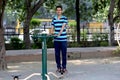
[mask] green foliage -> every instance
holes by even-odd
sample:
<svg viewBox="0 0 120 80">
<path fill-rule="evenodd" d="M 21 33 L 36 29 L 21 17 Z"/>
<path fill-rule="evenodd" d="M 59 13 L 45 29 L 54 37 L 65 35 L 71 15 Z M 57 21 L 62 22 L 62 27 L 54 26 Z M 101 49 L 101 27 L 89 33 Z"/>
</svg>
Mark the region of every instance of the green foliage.
<svg viewBox="0 0 120 80">
<path fill-rule="evenodd" d="M 91 21 L 92 19 L 92 4 L 91 0 L 81 0 L 80 3 L 80 15 L 81 21 Z"/>
<path fill-rule="evenodd" d="M 78 44 L 77 42 L 73 42 L 68 44 L 70 48 L 71 47 L 80 47 L 81 44 Z"/>
<path fill-rule="evenodd" d="M 110 0 L 92 0 L 93 6 L 94 11 L 97 12 L 100 10 L 101 10 L 107 6 L 109 6 L 110 2 Z"/>
<path fill-rule="evenodd" d="M 110 3 L 110 0 L 80 0 L 80 14 L 81 14 L 80 16 L 81 20 L 86 20 L 90 21 L 92 18 L 93 16 L 94 20 L 96 20 L 100 22 L 106 21 L 104 20 L 107 19 L 108 12 Z M 70 18 L 75 18 L 75 0 L 45 0 L 44 5 L 42 6 L 46 7 L 46 8 L 49 12 L 53 11 L 51 12 L 55 12 L 55 9 L 56 5 L 64 5 L 64 15 L 68 16 Z M 8 2 L 7 7 L 9 11 L 10 9 L 12 13 L 16 13 L 17 15 L 17 19 L 18 17 L 21 22 L 24 21 L 26 14 L 26 9 L 25 0 L 8 0 Z M 118 14 L 119 10 L 118 0 L 116 0 L 116 8 L 114 12 L 116 14 Z M 35 1 L 37 0 L 28 0 L 32 3 L 30 4 L 31 6 L 32 9 L 34 6 L 39 0 Z M 35 12 L 38 14 L 41 14 L 37 12 Z"/>
<path fill-rule="evenodd" d="M 91 45 L 94 46 L 99 46 L 100 36 L 100 34 L 98 33 L 94 33 L 92 36 L 92 41 L 95 42 Z"/>
<path fill-rule="evenodd" d="M 107 41 L 108 39 L 108 34 L 107 33 L 105 34 L 101 34 L 100 36 L 100 40 L 103 41 Z"/>
<path fill-rule="evenodd" d="M 55 9 L 55 8 L 58 3 L 57 4 L 58 0 L 46 0 L 44 3 L 44 8 L 45 6 L 47 10 Z"/>
<path fill-rule="evenodd" d="M 50 12 L 55 13 L 55 9 L 56 5 L 62 5 L 63 7 L 63 15 L 65 15 L 69 18 L 71 19 L 75 19 L 75 14 L 76 10 L 75 9 L 76 5 L 75 4 L 76 0 L 49 0 L 49 2 L 47 1 L 43 4 L 46 4 L 43 6 L 47 8 L 46 9 Z M 93 14 L 91 12 L 92 8 L 92 4 L 90 3 L 93 3 L 89 0 L 81 0 L 80 3 L 80 13 L 81 15 L 80 16 L 81 20 L 88 20 L 88 21 L 92 19 L 91 15 Z"/>
<path fill-rule="evenodd" d="M 49 48 L 53 48 L 54 46 L 53 47 L 54 42 L 53 44 L 53 38 L 48 38 L 47 41 L 47 47 Z"/>
<path fill-rule="evenodd" d="M 70 21 L 72 22 L 68 22 L 70 23 L 68 24 L 70 28 L 70 30 L 68 34 L 72 35 L 68 37 L 68 38 L 72 37 L 73 42 L 75 42 L 76 30 L 76 21 Z"/>
<path fill-rule="evenodd" d="M 7 7 L 6 6 L 7 12 L 8 12 L 8 9 L 12 14 L 16 14 L 17 19 L 19 19 L 21 23 L 23 21 L 24 21 L 26 13 L 25 10 L 26 10 L 25 5 L 25 0 L 8 0 Z M 8 14 L 10 13 L 8 13 L 6 13 Z"/>
<path fill-rule="evenodd" d="M 108 35 L 106 34 L 94 33 L 92 36 L 92 41 L 94 41 L 93 47 L 94 46 L 107 46 L 108 44 L 107 40 L 108 42 Z"/>
<path fill-rule="evenodd" d="M 21 40 L 17 37 L 13 37 L 12 39 L 11 37 L 10 44 L 12 48 L 17 50 L 18 49 L 24 49 L 25 46 L 22 40 Z"/>
<path fill-rule="evenodd" d="M 61 4 L 62 3 L 67 6 L 65 8 L 63 14 L 70 18 L 74 18 L 75 14 L 75 0 L 71 0 L 67 1 L 65 0 L 61 0 Z"/>
<path fill-rule="evenodd" d="M 34 43 L 32 46 L 33 49 L 37 49 L 42 48 L 42 39 L 34 38 L 32 38 Z M 47 42 L 47 48 L 53 48 L 53 38 L 48 38 L 46 44 Z"/>
<path fill-rule="evenodd" d="M 92 7 L 92 2 L 89 0 L 80 0 L 80 6 L 79 4 L 80 10 L 80 17 L 83 22 L 85 20 L 90 21 L 92 19 L 91 14 L 92 16 L 92 11 L 91 13 Z M 77 6 L 75 4 L 76 0 L 71 0 L 67 1 L 65 0 L 61 0 L 61 4 L 62 2 L 65 6 L 66 5 L 64 12 L 64 15 L 68 16 L 68 17 L 73 19 L 74 17 L 75 19 L 75 13 L 76 15 L 75 11 L 76 13 L 75 7 Z"/>
<path fill-rule="evenodd" d="M 117 49 L 113 51 L 113 54 L 118 55 L 116 54 L 120 54 L 120 47 L 117 47 Z"/>
<path fill-rule="evenodd" d="M 76 25 L 76 21 L 72 21 L 67 24 L 71 27 L 75 26 L 73 27 L 75 27 Z"/>
<path fill-rule="evenodd" d="M 87 41 L 88 37 L 87 36 L 87 30 L 85 29 L 84 28 L 81 32 L 81 40 L 83 41 Z"/>
<path fill-rule="evenodd" d="M 100 46 L 108 46 L 108 42 L 106 41 L 102 41 L 101 43 L 100 41 Z"/>
<path fill-rule="evenodd" d="M 92 11 L 94 20 L 98 21 L 99 22 L 104 22 L 107 18 L 109 8 L 110 2 L 110 0 L 92 0 L 93 7 Z"/>
<path fill-rule="evenodd" d="M 107 41 L 108 39 L 108 35 L 106 34 L 94 33 L 92 36 L 92 40 L 95 41 Z"/>
<path fill-rule="evenodd" d="M 72 26 L 71 29 L 70 33 L 73 41 L 74 43 L 76 39 L 76 30 L 75 26 Z"/>
<path fill-rule="evenodd" d="M 94 33 L 92 36 L 92 41 L 100 41 L 100 34 L 98 33 Z"/>
<path fill-rule="evenodd" d="M 26 0 L 8 0 L 7 9 L 8 10 L 12 11 L 10 12 L 14 14 L 14 13 L 17 14 L 17 19 L 19 19 L 21 23 L 22 22 L 24 21 L 27 14 L 27 7 L 30 7 L 31 9 L 35 7 L 38 2 L 39 1 L 41 0 L 29 0 L 30 4 L 26 4 Z M 46 8 L 50 9 L 54 7 L 55 7 L 54 3 L 55 4 L 57 0 L 44 0 L 44 4 L 45 6 L 43 7 L 48 7 Z M 41 13 L 38 11 L 33 15 L 37 15 Z"/>
<path fill-rule="evenodd" d="M 107 16 L 108 18 L 108 14 L 111 0 L 92 0 L 93 9 L 92 10 L 94 20 L 101 22 L 102 22 L 108 19 Z M 120 1 L 119 0 L 115 0 L 115 4 L 114 13 L 114 17 L 118 16 L 120 11 L 120 6 L 119 8 Z M 120 20 L 119 16 L 118 19 Z M 117 21 L 118 23 L 118 20 Z"/>
<path fill-rule="evenodd" d="M 32 38 L 34 43 L 32 46 L 33 50 L 34 49 L 42 48 L 42 40 L 37 38 Z"/>
<path fill-rule="evenodd" d="M 32 19 L 30 23 L 30 28 L 32 29 L 40 25 L 40 23 L 41 23 L 39 19 Z"/>
</svg>

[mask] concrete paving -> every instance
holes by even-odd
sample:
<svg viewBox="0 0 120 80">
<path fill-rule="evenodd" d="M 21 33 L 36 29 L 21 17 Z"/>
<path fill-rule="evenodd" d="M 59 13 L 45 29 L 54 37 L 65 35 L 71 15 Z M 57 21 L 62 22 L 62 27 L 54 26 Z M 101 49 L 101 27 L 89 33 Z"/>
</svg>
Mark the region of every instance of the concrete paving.
<svg viewBox="0 0 120 80">
<path fill-rule="evenodd" d="M 67 67 L 68 69 L 68 74 L 66 74 L 64 78 L 59 80 L 120 80 L 120 57 L 112 57 L 110 58 L 106 58 L 92 59 L 70 60 L 69 59 Z M 19 63 L 8 63 L 8 70 L 4 71 L 0 71 L 0 80 L 13 80 L 11 76 L 12 75 L 21 75 L 20 78 L 21 79 L 22 79 L 33 73 L 40 73 L 41 71 L 41 62 L 21 62 Z M 55 62 L 53 61 L 48 61 L 48 72 L 55 72 L 56 68 Z M 40 79 L 41 77 L 39 76 L 35 76 L 32 78 L 28 80 L 42 80 Z M 58 80 L 56 79 L 51 75 L 50 76 L 51 80 Z"/>
<path fill-rule="evenodd" d="M 68 48 L 67 50 L 68 54 L 70 52 L 95 52 L 100 51 L 98 52 L 103 51 L 116 50 L 116 46 L 114 47 L 86 47 L 80 48 L 82 47 L 78 48 Z M 8 50 L 6 51 L 6 55 L 8 56 L 12 55 L 11 56 L 19 55 L 28 54 L 30 55 L 31 54 L 42 54 L 42 50 L 40 49 L 28 49 L 24 50 Z M 47 53 L 49 54 L 53 54 L 54 53 L 54 49 L 53 48 L 49 48 L 48 50 L 47 48 Z"/>
<path fill-rule="evenodd" d="M 82 47 L 78 48 L 68 48 L 67 52 L 67 56 L 69 60 L 78 59 L 82 59 L 95 58 L 99 58 L 112 57 L 116 55 L 113 55 L 113 51 L 117 49 L 117 47 L 115 46 L 113 47 L 88 47 L 80 48 Z M 30 49 L 28 50 L 10 50 L 6 51 L 6 58 L 7 62 L 19 62 L 34 61 L 41 61 L 42 59 L 41 60 L 42 55 L 40 54 L 42 54 L 42 50 L 40 49 Z M 54 60 L 54 50 L 53 48 L 49 48 L 48 50 L 47 48 L 47 57 L 48 55 L 47 59 L 50 60 Z"/>
</svg>

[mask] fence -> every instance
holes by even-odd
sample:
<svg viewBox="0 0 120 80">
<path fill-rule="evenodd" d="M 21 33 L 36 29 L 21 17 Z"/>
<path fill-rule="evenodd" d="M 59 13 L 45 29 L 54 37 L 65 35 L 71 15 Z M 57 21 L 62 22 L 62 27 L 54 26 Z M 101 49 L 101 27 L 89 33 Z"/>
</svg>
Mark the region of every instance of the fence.
<svg viewBox="0 0 120 80">
<path fill-rule="evenodd" d="M 109 39 L 109 29 L 105 28 L 83 28 L 79 31 L 81 31 L 81 37 L 80 35 L 81 41 L 91 41 L 92 41 L 93 35 L 96 34 L 103 35 L 101 34 L 106 34 L 108 37 Z M 9 41 L 11 37 L 19 37 L 22 41 L 23 39 L 23 28 L 4 28 L 5 32 L 4 37 L 5 35 L 5 40 L 8 41 Z M 76 42 L 77 38 L 76 40 L 77 36 L 76 38 L 76 32 L 78 32 L 74 29 L 67 29 L 68 37 L 68 41 L 74 41 L 75 40 Z M 115 41 L 116 39 L 116 27 L 114 30 L 115 34 L 114 32 L 115 36 Z M 31 33 L 30 34 L 31 36 Z M 87 37 L 87 40 L 86 39 Z"/>
</svg>

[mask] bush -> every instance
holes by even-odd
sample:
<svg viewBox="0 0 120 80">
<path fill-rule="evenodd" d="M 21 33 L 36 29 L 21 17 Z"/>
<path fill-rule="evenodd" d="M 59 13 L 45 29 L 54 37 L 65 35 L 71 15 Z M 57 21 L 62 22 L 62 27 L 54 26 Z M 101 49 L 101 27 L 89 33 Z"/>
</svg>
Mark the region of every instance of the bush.
<svg viewBox="0 0 120 80">
<path fill-rule="evenodd" d="M 34 43 L 32 46 L 33 50 L 34 49 L 42 48 L 42 40 L 37 38 L 32 38 Z"/>
<path fill-rule="evenodd" d="M 40 25 L 40 23 L 41 23 L 39 19 L 37 19 L 33 18 L 30 23 L 30 28 L 32 29 Z"/>
<path fill-rule="evenodd" d="M 108 46 L 108 42 L 104 41 L 102 41 L 101 43 L 100 41 L 100 46 Z"/>
<path fill-rule="evenodd" d="M 33 49 L 37 49 L 42 48 L 42 39 L 41 38 L 37 39 L 39 38 L 32 38 L 34 43 L 32 46 Z M 47 46 L 47 48 L 53 48 L 53 38 L 48 38 L 46 42 Z"/>
<path fill-rule="evenodd" d="M 108 34 L 101 34 L 100 36 L 100 40 L 103 41 L 108 41 Z"/>
<path fill-rule="evenodd" d="M 91 45 L 96 46 L 108 46 L 108 41 L 107 43 L 108 39 L 108 35 L 106 34 L 94 33 L 92 36 L 92 41 L 95 42 Z"/>
<path fill-rule="evenodd" d="M 12 48 L 17 50 L 18 49 L 24 49 L 25 47 L 25 46 L 22 40 L 21 40 L 17 37 L 13 37 L 12 39 L 11 37 L 10 44 Z"/>
<path fill-rule="evenodd" d="M 80 47 L 81 44 L 79 44 L 76 42 L 69 42 L 68 47 Z"/>
<path fill-rule="evenodd" d="M 117 47 L 117 49 L 113 51 L 113 54 L 118 55 L 116 54 L 120 54 L 120 47 Z"/>
<path fill-rule="evenodd" d="M 49 48 L 53 48 L 54 47 L 53 43 L 54 45 L 53 40 L 53 38 L 48 38 L 47 41 L 47 47 Z"/>
<path fill-rule="evenodd" d="M 92 36 L 92 41 L 95 42 L 91 45 L 94 46 L 100 46 L 99 42 L 100 40 L 100 34 L 98 33 L 94 33 Z"/>
<path fill-rule="evenodd" d="M 85 28 L 84 31 L 81 31 L 81 39 L 80 37 L 81 41 L 87 41 L 88 39 L 87 34 L 87 30 Z"/>
</svg>

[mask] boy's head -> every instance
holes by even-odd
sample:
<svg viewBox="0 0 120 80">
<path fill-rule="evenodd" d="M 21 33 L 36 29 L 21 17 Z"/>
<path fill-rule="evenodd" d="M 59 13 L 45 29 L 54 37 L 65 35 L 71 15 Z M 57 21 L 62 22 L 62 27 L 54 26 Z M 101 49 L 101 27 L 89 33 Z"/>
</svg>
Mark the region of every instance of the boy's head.
<svg viewBox="0 0 120 80">
<path fill-rule="evenodd" d="M 56 11 L 57 15 L 62 15 L 62 6 L 56 6 Z"/>
</svg>

